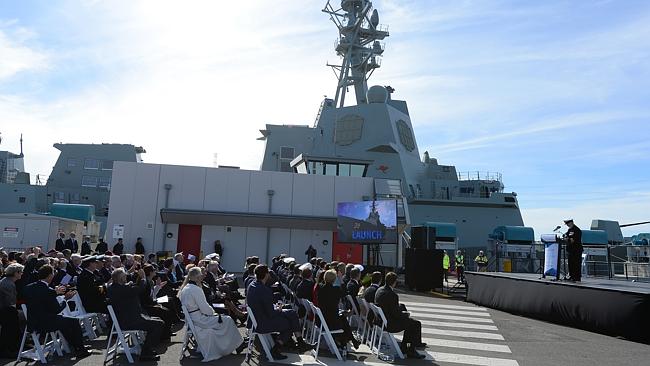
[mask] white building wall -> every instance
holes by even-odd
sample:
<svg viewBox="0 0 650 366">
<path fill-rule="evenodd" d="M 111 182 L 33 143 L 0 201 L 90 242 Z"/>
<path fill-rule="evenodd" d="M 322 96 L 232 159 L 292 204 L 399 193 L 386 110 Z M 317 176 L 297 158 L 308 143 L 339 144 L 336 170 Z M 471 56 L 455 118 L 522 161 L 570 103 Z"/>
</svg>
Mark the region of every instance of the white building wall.
<svg viewBox="0 0 650 366">
<path fill-rule="evenodd" d="M 175 251 L 177 247 L 178 224 L 168 224 L 166 232 L 172 234 L 171 238 L 163 238 L 165 233 L 159 212 L 165 207 L 165 184 L 171 184 L 168 208 L 259 213 L 267 213 L 269 201 L 268 191 L 273 190 L 272 214 L 336 217 L 336 202 L 361 200 L 364 196 L 371 197 L 373 192 L 373 178 L 317 176 L 276 172 L 252 171 L 224 168 L 207 168 L 123 162 L 116 162 L 114 167 L 107 232 L 107 241 L 110 247 L 117 241 L 111 237 L 113 225 L 120 224 L 125 225 L 124 243 L 127 250 L 132 251 L 136 237 L 143 237 L 147 252 L 163 250 Z M 204 255 L 213 252 L 214 240 L 221 240 L 224 250 L 222 265 L 229 271 L 240 272 L 246 256 L 258 255 L 262 261 L 269 261 L 266 257 L 267 228 L 247 227 L 206 226 L 202 227 L 201 249 Z M 272 228 L 270 232 L 270 257 L 285 252 L 301 261 L 305 259 L 304 251 L 311 244 L 316 248 L 320 257 L 330 260 L 332 256 L 332 232 L 326 231 Z M 323 240 L 327 240 L 328 245 L 322 245 Z"/>
</svg>

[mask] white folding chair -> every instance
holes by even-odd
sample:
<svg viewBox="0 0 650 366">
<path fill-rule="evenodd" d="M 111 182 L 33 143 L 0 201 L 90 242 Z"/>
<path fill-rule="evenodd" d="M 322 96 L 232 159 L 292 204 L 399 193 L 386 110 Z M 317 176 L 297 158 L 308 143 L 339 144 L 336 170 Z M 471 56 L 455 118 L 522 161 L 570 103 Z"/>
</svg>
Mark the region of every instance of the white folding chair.
<svg viewBox="0 0 650 366">
<path fill-rule="evenodd" d="M 315 315 L 312 309 L 313 305 L 309 300 L 305 299 L 299 299 L 301 303 L 305 309 L 305 316 L 303 319 L 302 335 L 303 339 L 307 339 L 310 343 L 314 343 L 314 325 Z"/>
<path fill-rule="evenodd" d="M 273 340 L 271 336 L 272 333 L 261 333 L 257 332 L 257 322 L 253 312 L 251 308 L 247 307 L 248 320 L 250 321 L 251 327 L 249 330 L 249 340 L 247 348 L 246 362 L 249 362 L 252 355 L 252 349 L 254 342 L 256 336 L 258 338 L 269 362 L 274 362 L 271 352 L 271 350 L 274 344 Z"/>
<path fill-rule="evenodd" d="M 359 319 L 358 327 L 358 331 L 363 342 L 365 343 L 369 338 L 371 330 L 371 327 L 368 320 L 368 315 L 370 311 L 369 306 L 365 299 L 359 296 L 357 300 L 359 305 L 358 314 L 358 321 Z"/>
<path fill-rule="evenodd" d="M 112 354 L 113 363 L 118 352 L 121 352 L 125 354 L 129 363 L 134 363 L 133 354 L 140 354 L 141 350 L 140 344 L 142 339 L 141 338 L 138 330 L 122 330 L 120 326 L 116 315 L 112 306 L 108 305 L 108 311 L 112 321 L 112 327 L 108 339 L 105 355 L 104 364 L 106 363 L 110 355 Z M 115 338 L 115 343 L 111 345 L 114 336 Z"/>
<path fill-rule="evenodd" d="M 350 326 L 358 329 L 360 327 L 359 325 L 361 321 L 360 319 L 359 310 L 356 304 L 352 295 L 348 294 L 347 296 L 346 294 L 346 299 L 350 307 L 352 313 L 349 319 Z"/>
<path fill-rule="evenodd" d="M 318 320 L 319 325 L 314 325 L 314 330 L 316 341 L 316 346 L 311 352 L 314 357 L 317 361 L 321 338 L 324 338 L 332 354 L 334 354 L 339 361 L 343 361 L 343 358 L 333 338 L 333 334 L 339 334 L 343 333 L 343 329 L 334 330 L 330 330 L 320 309 L 312 304 L 311 303 L 312 309 Z"/>
<path fill-rule="evenodd" d="M 189 313 L 187 309 L 184 305 L 181 305 L 182 310 L 184 315 L 185 324 L 184 328 L 185 332 L 183 343 L 180 356 L 181 361 L 185 355 L 185 353 L 190 351 L 190 345 L 200 352 L 203 357 L 203 361 L 206 362 L 206 355 L 203 351 L 201 346 L 196 337 L 195 327 Z"/>
<path fill-rule="evenodd" d="M 390 332 L 386 331 L 387 321 L 386 317 L 381 308 L 374 304 L 369 304 L 370 309 L 373 311 L 376 320 L 381 320 L 381 326 L 375 324 L 375 328 L 373 331 L 373 339 L 371 345 L 371 350 L 376 351 L 377 356 L 379 354 L 382 342 L 386 341 L 386 345 L 392 348 L 397 356 L 401 359 L 405 358 L 397 341 L 394 336 Z M 376 332 L 379 332 L 378 339 Z M 377 321 L 374 322 L 377 324 Z"/>
<path fill-rule="evenodd" d="M 21 359 L 25 358 L 33 360 L 37 360 L 43 364 L 47 364 L 47 357 L 55 351 L 59 356 L 63 356 L 63 351 L 70 353 L 70 347 L 60 331 L 47 332 L 42 343 L 40 341 L 40 334 L 35 331 L 28 332 L 27 327 L 25 327 L 21 343 L 16 362 L 20 362 Z M 34 344 L 33 348 L 26 350 L 24 349 L 28 334 L 31 338 Z M 26 318 L 28 317 L 26 304 L 21 304 L 22 310 Z"/>
<path fill-rule="evenodd" d="M 83 336 L 93 340 L 97 338 L 96 330 L 101 330 L 100 323 L 101 325 L 100 315 L 96 313 L 87 313 L 83 305 L 79 295 L 77 292 L 72 298 L 65 302 L 66 307 L 63 310 L 62 315 L 65 317 L 72 318 L 78 320 L 83 332 Z M 69 302 L 75 303 L 74 310 L 71 310 Z"/>
</svg>

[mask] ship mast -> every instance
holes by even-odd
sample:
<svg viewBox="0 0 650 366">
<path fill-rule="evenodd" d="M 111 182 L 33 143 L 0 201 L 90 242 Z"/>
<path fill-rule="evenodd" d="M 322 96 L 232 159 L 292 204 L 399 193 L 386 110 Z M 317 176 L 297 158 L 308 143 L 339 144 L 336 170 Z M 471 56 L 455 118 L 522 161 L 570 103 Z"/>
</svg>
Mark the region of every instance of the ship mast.
<svg viewBox="0 0 650 366">
<path fill-rule="evenodd" d="M 384 46 L 380 41 L 389 36 L 387 28 L 379 25 L 379 16 L 377 10 L 372 8 L 372 2 L 368 0 L 342 0 L 340 8 L 336 9 L 331 4 L 331 0 L 328 0 L 323 12 L 330 14 L 330 18 L 338 28 L 339 36 L 336 46 L 336 52 L 342 59 L 341 65 L 327 64 L 332 68 L 338 79 L 335 103 L 339 108 L 344 106 L 345 96 L 349 86 L 354 86 L 357 104 L 367 104 L 366 95 L 368 89 L 367 81 L 374 71 L 380 67 L 380 58 L 384 51 Z"/>
</svg>

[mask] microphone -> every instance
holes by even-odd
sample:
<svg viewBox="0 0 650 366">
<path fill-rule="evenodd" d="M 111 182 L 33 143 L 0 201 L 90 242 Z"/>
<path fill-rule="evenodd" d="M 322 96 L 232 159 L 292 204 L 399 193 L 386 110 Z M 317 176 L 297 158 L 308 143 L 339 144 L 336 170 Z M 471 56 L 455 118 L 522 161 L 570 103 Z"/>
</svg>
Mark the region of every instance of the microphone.
<svg viewBox="0 0 650 366">
<path fill-rule="evenodd" d="M 557 232 L 560 228 L 561 230 L 561 226 L 558 225 L 553 231 L 553 232 Z"/>
</svg>

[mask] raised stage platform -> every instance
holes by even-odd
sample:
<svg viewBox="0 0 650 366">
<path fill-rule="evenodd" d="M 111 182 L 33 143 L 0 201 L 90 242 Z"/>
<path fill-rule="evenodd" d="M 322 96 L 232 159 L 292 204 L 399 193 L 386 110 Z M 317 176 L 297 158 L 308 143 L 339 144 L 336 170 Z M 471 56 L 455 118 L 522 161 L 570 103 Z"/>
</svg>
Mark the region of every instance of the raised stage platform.
<svg viewBox="0 0 650 366">
<path fill-rule="evenodd" d="M 650 283 L 645 283 L 616 280 L 583 278 L 583 282 L 577 283 L 540 279 L 538 274 L 529 274 L 480 272 L 467 272 L 467 301 L 483 306 L 529 317 L 613 336 L 620 336 L 630 340 L 650 344 Z"/>
</svg>

